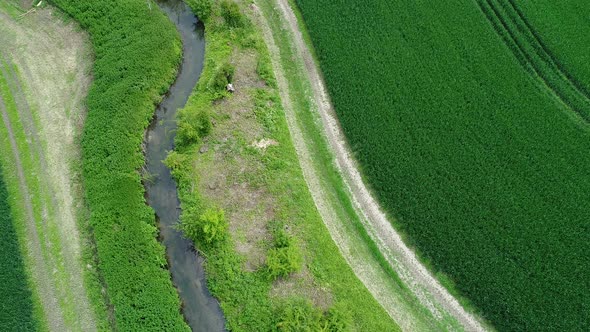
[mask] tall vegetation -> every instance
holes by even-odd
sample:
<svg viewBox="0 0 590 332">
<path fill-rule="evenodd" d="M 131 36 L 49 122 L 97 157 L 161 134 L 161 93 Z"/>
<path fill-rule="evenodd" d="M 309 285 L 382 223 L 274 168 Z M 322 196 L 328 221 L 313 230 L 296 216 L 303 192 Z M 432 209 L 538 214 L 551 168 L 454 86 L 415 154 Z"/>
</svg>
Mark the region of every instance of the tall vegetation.
<svg viewBox="0 0 590 332">
<path fill-rule="evenodd" d="M 11 331 L 31 331 L 37 329 L 33 315 L 33 308 L 32 293 L 28 287 L 24 264 L 21 254 L 17 235 L 15 230 L 9 205 L 9 200 L 8 193 L 0 171 L 0 281 L 0 296 L 3 304 L 0 313 L 0 325 L 4 330 Z"/>
<path fill-rule="evenodd" d="M 342 127 L 367 179 L 383 205 L 396 220 L 395 224 L 433 267 L 449 276 L 460 293 L 466 295 L 499 330 L 587 330 L 590 326 L 590 262 L 586 249 L 590 239 L 590 211 L 585 203 L 590 194 L 590 175 L 584 166 L 590 162 L 590 132 L 586 123 L 573 115 L 567 100 L 583 106 L 584 90 L 560 70 L 559 61 L 575 76 L 584 73 L 583 64 L 574 59 L 578 51 L 566 49 L 565 41 L 552 40 L 553 54 L 551 59 L 538 50 L 544 39 L 535 37 L 506 1 L 448 2 L 420 2 L 401 0 L 372 0 L 361 3 L 357 1 L 297 0 L 309 31 Z M 539 25 L 548 14 L 538 7 L 535 20 Z M 577 6 L 559 3 L 553 7 L 571 11 Z M 541 75 L 555 83 L 538 84 Z M 557 98 L 555 89 L 562 89 L 564 98 Z M 492 5 L 500 15 L 490 16 Z M 538 4 L 532 2 L 522 6 L 533 8 Z M 581 50 L 585 44 L 581 41 L 575 48 Z M 549 0 L 538 6 L 549 8 Z M 569 26 L 562 31 L 575 32 Z"/>
<path fill-rule="evenodd" d="M 111 300 L 117 329 L 122 331 L 175 330 L 189 330 L 180 313 L 180 302 L 167 270 L 164 249 L 156 240 L 157 232 L 153 211 L 145 204 L 143 188 L 138 170 L 145 164 L 141 148 L 144 133 L 156 106 L 174 78 L 181 54 L 181 45 L 175 27 L 155 5 L 149 8 L 143 0 L 91 0 L 87 1 L 55 0 L 53 3 L 76 20 L 89 32 L 95 53 L 95 60 L 93 72 L 94 81 L 87 99 L 88 114 L 82 141 L 84 182 L 90 213 L 90 222 L 96 241 L 100 270 L 104 277 L 107 292 Z"/>
</svg>

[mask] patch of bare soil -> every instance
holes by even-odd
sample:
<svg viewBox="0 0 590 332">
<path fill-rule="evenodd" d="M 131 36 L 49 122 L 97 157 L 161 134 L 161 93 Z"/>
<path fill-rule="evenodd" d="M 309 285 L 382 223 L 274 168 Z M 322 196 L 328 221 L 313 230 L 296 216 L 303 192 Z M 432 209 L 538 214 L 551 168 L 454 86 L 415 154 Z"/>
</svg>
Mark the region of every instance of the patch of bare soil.
<svg viewBox="0 0 590 332">
<path fill-rule="evenodd" d="M 260 85 L 255 71 L 257 59 L 253 53 L 236 51 L 232 56 L 232 63 L 235 67 L 233 84 L 236 90 L 231 96 L 220 101 L 216 106 L 216 117 L 212 132 L 206 139 L 200 151 L 204 156 L 198 161 L 197 167 L 201 176 L 199 190 L 206 198 L 224 209 L 236 246 L 236 251 L 245 258 L 244 268 L 248 271 L 253 271 L 264 265 L 266 248 L 271 238 L 266 225 L 274 216 L 273 205 L 274 201 L 268 192 L 249 183 L 262 166 L 254 159 L 244 155 L 244 143 L 261 139 L 264 134 L 254 115 L 254 102 L 251 96 L 251 90 Z"/>
<path fill-rule="evenodd" d="M 254 52 L 246 50 L 236 50 L 229 61 L 236 67 L 233 82 L 235 91 L 231 96 L 222 100 L 215 105 L 215 115 L 213 131 L 206 139 L 199 152 L 201 156 L 195 164 L 199 178 L 199 190 L 208 201 L 224 209 L 235 244 L 236 251 L 244 257 L 244 270 L 255 271 L 264 267 L 267 251 L 272 244 L 273 238 L 270 230 L 277 217 L 277 201 L 264 185 L 265 171 L 261 158 L 267 150 L 279 146 L 277 141 L 265 136 L 265 130 L 255 115 L 253 95 L 254 89 L 267 88 L 256 72 L 258 58 Z M 275 282 L 271 291 L 271 296 L 281 298 L 295 295 L 310 299 L 313 303 L 322 308 L 328 308 L 331 303 L 331 296 L 328 291 L 315 284 L 311 274 L 304 267 L 301 272 Z M 289 226 L 289 221 L 284 222 Z"/>
<path fill-rule="evenodd" d="M 468 331 L 481 331 L 485 329 L 479 318 L 466 311 L 459 303 L 432 275 L 420 262 L 413 251 L 407 247 L 363 182 L 355 161 L 347 146 L 322 78 L 310 51 L 305 43 L 296 18 L 287 0 L 274 0 L 274 4 L 279 10 L 286 30 L 292 35 L 294 46 L 304 66 L 313 90 L 313 101 L 318 110 L 329 144 L 336 158 L 336 163 L 347 185 L 350 196 L 365 227 L 400 278 L 425 307 L 429 309 L 434 317 L 441 317 L 441 309 L 456 319 Z M 395 321 L 405 330 L 412 331 L 417 329 L 409 314 L 403 310 L 395 299 L 398 294 L 393 294 L 388 291 L 387 283 L 374 268 L 368 265 L 359 257 L 355 255 L 349 236 L 338 226 L 341 222 L 325 194 L 317 174 L 311 161 L 312 156 L 304 141 L 301 129 L 295 119 L 294 111 L 290 99 L 288 82 L 281 67 L 279 50 L 275 44 L 271 30 L 263 15 L 259 14 L 259 21 L 273 59 L 273 64 L 289 126 L 305 178 L 323 220 L 344 257 L 360 280 Z"/>
<path fill-rule="evenodd" d="M 11 91 L 16 101 L 20 119 L 24 126 L 30 147 L 41 163 L 39 181 L 46 197 L 52 197 L 42 208 L 46 213 L 45 222 L 58 229 L 61 248 L 60 256 L 51 264 L 63 264 L 67 275 L 67 290 L 60 291 L 74 301 L 76 326 L 85 331 L 97 330 L 84 285 L 84 269 L 81 256 L 81 242 L 77 219 L 82 200 L 78 186 L 73 180 L 80 178 L 72 169 L 72 164 L 80 159 L 80 150 L 76 140 L 79 136 L 85 116 L 84 101 L 90 82 L 91 55 L 88 39 L 72 24 L 65 23 L 49 9 L 35 8 L 17 21 L 0 13 L 2 24 L 0 28 L 0 54 L 9 69 L 6 74 Z M 40 283 L 40 294 L 51 291 L 49 283 Z M 59 306 L 52 304 L 45 308 L 46 314 L 59 310 Z M 64 330 L 60 323 L 54 326 L 50 323 L 51 330 Z M 33 241 L 50 241 L 47 239 L 29 239 Z"/>
</svg>

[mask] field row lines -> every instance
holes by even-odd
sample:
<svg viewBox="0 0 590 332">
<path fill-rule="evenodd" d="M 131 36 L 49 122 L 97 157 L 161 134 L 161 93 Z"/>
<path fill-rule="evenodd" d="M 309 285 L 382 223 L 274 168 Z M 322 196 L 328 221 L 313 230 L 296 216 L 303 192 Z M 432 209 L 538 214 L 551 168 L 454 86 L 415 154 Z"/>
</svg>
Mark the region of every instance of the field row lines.
<svg viewBox="0 0 590 332">
<path fill-rule="evenodd" d="M 477 0 L 478 6 L 499 36 L 515 56 L 522 67 L 532 76 L 537 78 L 543 87 L 549 90 L 561 103 L 574 112 L 585 122 L 590 122 L 590 93 L 573 77 L 567 73 L 561 64 L 545 45 L 513 0 Z"/>
</svg>

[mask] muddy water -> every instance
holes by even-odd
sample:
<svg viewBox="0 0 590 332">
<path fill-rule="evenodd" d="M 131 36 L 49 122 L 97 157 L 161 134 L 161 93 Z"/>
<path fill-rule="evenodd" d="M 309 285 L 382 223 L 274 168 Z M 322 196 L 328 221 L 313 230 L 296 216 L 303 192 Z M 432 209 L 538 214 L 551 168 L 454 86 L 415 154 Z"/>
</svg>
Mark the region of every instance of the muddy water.
<svg viewBox="0 0 590 332">
<path fill-rule="evenodd" d="M 202 265 L 203 259 L 197 255 L 191 243 L 183 237 L 174 227 L 178 221 L 180 212 L 176 185 L 169 171 L 162 162 L 166 157 L 168 152 L 174 148 L 174 138 L 177 127 L 175 117 L 178 109 L 184 107 L 200 75 L 203 65 L 205 44 L 202 26 L 197 24 L 197 19 L 186 4 L 180 0 L 156 1 L 176 26 L 182 37 L 184 58 L 176 81 L 165 98 L 157 109 L 154 120 L 148 130 L 146 138 L 146 166 L 152 181 L 145 181 L 147 202 L 155 211 L 159 221 L 161 241 L 165 246 L 172 279 L 183 303 L 183 315 L 193 331 L 224 331 L 224 319 L 218 303 L 210 294 L 206 286 L 204 273 Z"/>
</svg>

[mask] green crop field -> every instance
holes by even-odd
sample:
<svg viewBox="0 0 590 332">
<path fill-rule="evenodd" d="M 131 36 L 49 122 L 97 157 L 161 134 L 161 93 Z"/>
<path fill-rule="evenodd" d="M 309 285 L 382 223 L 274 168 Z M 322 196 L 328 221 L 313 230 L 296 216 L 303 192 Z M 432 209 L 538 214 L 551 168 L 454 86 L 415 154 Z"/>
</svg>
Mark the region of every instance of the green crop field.
<svg viewBox="0 0 590 332">
<path fill-rule="evenodd" d="M 590 7 L 586 2 L 572 0 L 562 1 L 540 0 L 532 2 L 521 0 L 503 0 L 511 3 L 518 10 L 538 36 L 547 50 L 568 73 L 581 83 L 586 91 L 590 90 L 590 68 L 588 64 L 590 57 L 587 46 L 590 42 Z"/>
<path fill-rule="evenodd" d="M 590 211 L 586 202 L 590 196 L 590 145 L 588 88 L 590 79 L 585 38 L 589 38 L 587 16 L 590 5 L 574 2 L 483 0 L 471 2 L 441 1 L 370 0 L 361 3 L 353 0 L 297 0 L 312 40 L 342 127 L 370 185 L 401 231 L 435 270 L 444 272 L 455 284 L 456 290 L 466 297 L 498 330 L 588 330 L 590 326 L 590 260 L 587 247 L 590 242 Z"/>
<path fill-rule="evenodd" d="M 28 287 L 24 264 L 17 239 L 9 206 L 8 194 L 0 172 L 0 281 L 0 297 L 2 300 L 2 309 L 0 313 L 0 325 L 4 330 L 17 331 L 27 331 L 34 330 L 36 326 L 33 316 L 33 309 L 32 294 Z"/>
</svg>

